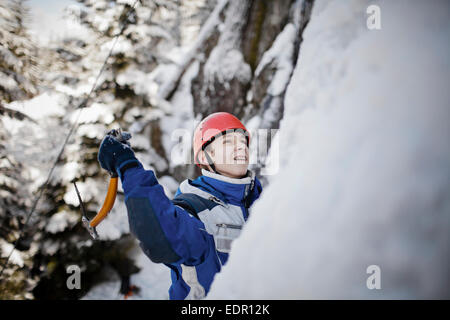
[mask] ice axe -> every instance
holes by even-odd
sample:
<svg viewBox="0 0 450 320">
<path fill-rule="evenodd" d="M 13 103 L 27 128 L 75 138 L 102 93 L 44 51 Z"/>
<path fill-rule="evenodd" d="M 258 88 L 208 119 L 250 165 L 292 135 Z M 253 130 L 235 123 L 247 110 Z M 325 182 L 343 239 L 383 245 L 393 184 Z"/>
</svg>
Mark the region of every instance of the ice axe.
<svg viewBox="0 0 450 320">
<path fill-rule="evenodd" d="M 91 219 L 88 218 L 82 199 L 75 182 L 74 183 L 75 188 L 80 204 L 83 216 L 82 221 L 83 225 L 86 227 L 90 234 L 95 240 L 99 238 L 96 228 L 100 222 L 104 220 L 108 214 L 112 209 L 114 205 L 117 193 L 118 183 L 118 174 L 115 172 L 109 172 L 111 177 L 110 178 L 109 184 L 107 192 L 105 199 L 101 208 L 95 216 Z M 121 129 L 114 129 L 107 133 L 113 137 L 120 142 L 125 144 L 130 145 L 128 141 L 132 135 L 126 132 L 122 132 Z"/>
</svg>

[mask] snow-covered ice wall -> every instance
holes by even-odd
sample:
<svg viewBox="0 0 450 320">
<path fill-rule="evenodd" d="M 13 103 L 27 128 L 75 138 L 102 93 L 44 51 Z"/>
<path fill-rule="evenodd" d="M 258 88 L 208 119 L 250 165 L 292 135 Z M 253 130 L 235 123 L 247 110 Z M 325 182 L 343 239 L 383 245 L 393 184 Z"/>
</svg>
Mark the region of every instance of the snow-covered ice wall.
<svg viewBox="0 0 450 320">
<path fill-rule="evenodd" d="M 208 297 L 214 299 L 233 299 L 386 298 L 450 298 L 450 126 L 450 51 L 450 4 L 446 1 L 334 1 L 316 0 L 308 27 L 305 30 L 297 64 L 286 95 L 285 114 L 280 127 L 280 169 L 252 209 L 251 216 L 240 238 L 235 241 L 228 263 L 216 277 Z M 381 8 L 381 30 L 368 30 L 366 23 L 368 6 L 373 3 Z M 381 289 L 368 290 L 366 283 L 370 264 L 380 267 Z"/>
</svg>

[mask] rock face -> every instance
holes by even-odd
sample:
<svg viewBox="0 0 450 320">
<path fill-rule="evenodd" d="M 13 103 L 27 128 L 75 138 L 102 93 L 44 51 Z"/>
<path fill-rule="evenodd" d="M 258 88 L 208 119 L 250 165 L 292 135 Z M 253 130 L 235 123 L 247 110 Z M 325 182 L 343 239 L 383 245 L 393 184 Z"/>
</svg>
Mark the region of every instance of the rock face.
<svg viewBox="0 0 450 320">
<path fill-rule="evenodd" d="M 295 64 L 302 32 L 309 19 L 312 1 L 297 1 L 291 0 L 271 1 L 267 0 L 259 1 L 246 0 L 242 1 L 232 0 L 224 11 L 222 24 L 208 40 L 199 58 L 201 63 L 198 75 L 192 82 L 192 93 L 194 100 L 194 112 L 203 116 L 213 112 L 222 111 L 231 112 L 245 121 L 258 114 L 262 117 L 267 109 L 272 109 L 271 114 L 268 118 L 266 128 L 276 128 L 282 116 L 283 104 L 283 97 L 292 69 Z M 283 61 L 271 60 L 269 52 L 275 42 L 287 25 L 291 25 L 286 32 L 285 43 L 288 47 Z M 268 93 L 268 89 L 279 69 L 284 69 L 286 80 L 276 92 Z"/>
<path fill-rule="evenodd" d="M 217 30 L 218 34 L 209 40 L 209 52 L 205 52 L 205 60 L 201 63 L 199 72 L 197 78 L 193 80 L 192 87 L 192 91 L 194 99 L 194 112 L 203 116 L 216 111 L 223 111 L 234 113 L 242 109 L 245 103 L 245 97 L 246 89 L 251 79 L 251 70 L 249 66 L 245 61 L 241 50 L 242 42 L 242 36 L 249 13 L 251 1 L 246 0 L 244 1 L 230 1 L 228 8 L 224 11 L 225 17 L 222 27 L 222 31 Z M 218 43 L 211 43 L 216 40 Z"/>
<path fill-rule="evenodd" d="M 231 0 L 223 11 L 219 26 L 210 35 L 198 57 L 199 69 L 197 76 L 192 80 L 191 87 L 194 114 L 202 118 L 211 113 L 221 111 L 233 113 L 245 123 L 253 118 L 258 120 L 257 129 L 278 129 L 284 112 L 284 97 L 293 69 L 296 64 L 304 29 L 308 23 L 314 1 L 306 0 L 255 1 L 251 0 L 240 1 Z M 259 175 L 265 166 L 267 151 L 258 152 L 258 160 L 251 167 Z M 268 139 L 266 150 L 271 148 L 272 139 Z M 266 177 L 262 177 L 262 181 L 268 183 Z"/>
</svg>

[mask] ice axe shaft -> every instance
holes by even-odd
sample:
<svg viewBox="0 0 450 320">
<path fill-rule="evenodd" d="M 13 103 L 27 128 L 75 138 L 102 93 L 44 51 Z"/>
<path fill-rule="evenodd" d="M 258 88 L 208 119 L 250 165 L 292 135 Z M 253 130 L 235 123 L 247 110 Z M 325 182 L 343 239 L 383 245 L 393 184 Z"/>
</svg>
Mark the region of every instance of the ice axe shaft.
<svg viewBox="0 0 450 320">
<path fill-rule="evenodd" d="M 97 233 L 95 228 L 90 227 L 89 222 L 90 222 L 86 212 L 86 210 L 79 191 L 77 187 L 75 180 L 73 183 L 75 188 L 76 192 L 80 205 L 82 213 L 82 221 L 83 225 L 87 228 L 90 234 L 93 238 L 94 239 L 98 239 L 99 237 Z"/>
</svg>

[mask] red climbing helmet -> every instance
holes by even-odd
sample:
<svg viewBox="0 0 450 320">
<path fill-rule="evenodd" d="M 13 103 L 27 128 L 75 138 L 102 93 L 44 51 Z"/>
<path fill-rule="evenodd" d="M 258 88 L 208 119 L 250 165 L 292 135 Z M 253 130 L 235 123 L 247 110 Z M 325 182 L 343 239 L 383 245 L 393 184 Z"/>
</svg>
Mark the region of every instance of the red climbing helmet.
<svg viewBox="0 0 450 320">
<path fill-rule="evenodd" d="M 194 161 L 196 165 L 200 166 L 198 159 L 198 153 L 202 150 L 217 137 L 229 130 L 234 130 L 239 129 L 243 131 L 247 138 L 247 145 L 249 145 L 250 139 L 250 135 L 248 131 L 238 118 L 231 114 L 226 112 L 218 112 L 210 115 L 203 119 L 196 128 L 194 132 L 193 146 L 194 156 Z"/>
</svg>

